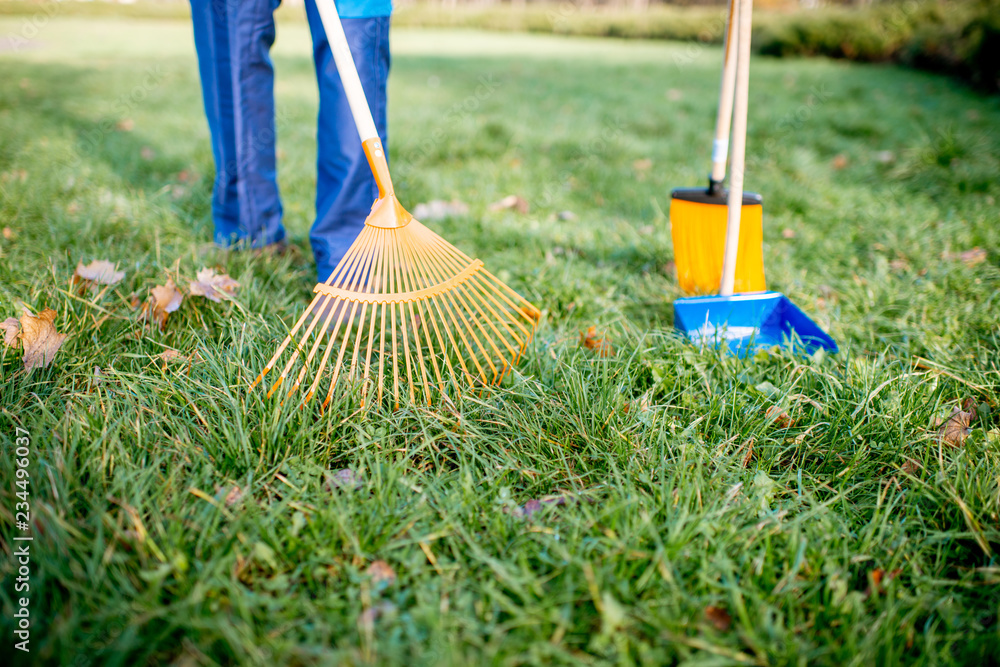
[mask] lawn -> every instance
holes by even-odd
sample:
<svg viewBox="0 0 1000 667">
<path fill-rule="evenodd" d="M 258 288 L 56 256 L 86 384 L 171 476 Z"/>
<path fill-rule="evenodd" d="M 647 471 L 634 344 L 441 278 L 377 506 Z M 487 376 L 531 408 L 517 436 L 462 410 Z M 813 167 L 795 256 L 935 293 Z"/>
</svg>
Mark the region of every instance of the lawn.
<svg viewBox="0 0 1000 667">
<path fill-rule="evenodd" d="M 213 171 L 189 28 L 183 21 L 55 16 L 25 46 L 0 52 L 0 228 L 0 320 L 51 307 L 68 338 L 50 366 L 26 374 L 18 349 L 0 351 L 0 513 L 3 517 L 2 635 L 13 644 L 15 594 L 15 428 L 30 432 L 30 654 L 6 649 L 18 664 L 404 664 L 891 665 L 998 664 L 1000 594 L 1000 99 L 979 96 L 952 80 L 900 68 L 815 60 L 754 60 L 747 186 L 764 194 L 766 277 L 840 341 L 840 354 L 805 358 L 778 351 L 743 360 L 693 347 L 672 332 L 671 301 L 680 295 L 673 272 L 668 213 L 670 188 L 703 183 L 717 91 L 718 49 L 697 45 L 450 31 L 394 31 L 388 137 L 398 195 L 408 208 L 433 199 L 464 200 L 470 213 L 428 224 L 502 278 L 544 311 L 537 339 L 503 389 L 454 404 L 362 410 L 347 400 L 326 413 L 281 404 L 247 388 L 310 297 L 315 278 L 307 237 L 313 211 L 316 95 L 307 28 L 291 18 L 280 23 L 276 55 L 280 178 L 293 251 L 279 257 L 227 252 L 212 247 L 209 199 Z M 204 266 L 227 272 L 242 285 L 231 303 L 188 297 L 161 329 L 141 320 L 134 305 L 169 278 L 184 286 Z M 70 284 L 77 262 L 116 261 L 126 279 L 96 291 Z M 966 433 L 942 441 L 936 424 L 961 405 L 975 408 Z M 614 355 L 600 356 L 580 345 L 580 332 L 592 326 L 612 342 Z M 509 193 L 529 201 L 529 213 L 488 209 Z M 0 19 L 0 35 L 21 34 L 23 17 Z M 165 361 L 165 349 L 190 359 Z"/>
</svg>

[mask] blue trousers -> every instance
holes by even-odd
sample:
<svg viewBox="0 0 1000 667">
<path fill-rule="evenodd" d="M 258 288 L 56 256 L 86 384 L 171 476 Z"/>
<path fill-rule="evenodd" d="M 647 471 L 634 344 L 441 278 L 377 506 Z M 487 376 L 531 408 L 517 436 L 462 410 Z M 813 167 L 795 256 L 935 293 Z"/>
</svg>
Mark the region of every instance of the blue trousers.
<svg viewBox="0 0 1000 667">
<path fill-rule="evenodd" d="M 275 140 L 281 126 L 275 123 L 274 72 L 270 52 L 276 32 L 273 14 L 281 0 L 191 0 L 194 33 L 206 116 L 210 130 L 216 173 L 212 202 L 215 241 L 222 245 L 242 244 L 258 248 L 284 239 L 282 207 L 277 181 Z M 305 0 L 319 90 L 316 218 L 310 233 L 319 282 L 325 281 L 361 230 L 378 190 L 371 175 L 314 0 Z M 341 19 L 381 140 L 386 147 L 386 85 L 390 63 L 389 44 L 389 15 L 370 18 Z"/>
</svg>

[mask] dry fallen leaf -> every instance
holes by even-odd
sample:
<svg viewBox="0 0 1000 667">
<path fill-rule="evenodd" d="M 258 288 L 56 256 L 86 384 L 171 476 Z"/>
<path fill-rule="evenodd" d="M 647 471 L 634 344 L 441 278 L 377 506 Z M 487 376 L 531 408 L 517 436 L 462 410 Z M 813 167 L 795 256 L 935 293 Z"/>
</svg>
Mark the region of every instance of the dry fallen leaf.
<svg viewBox="0 0 1000 667">
<path fill-rule="evenodd" d="M 19 344 L 18 340 L 20 332 L 20 322 L 15 318 L 8 318 L 0 323 L 0 330 L 2 330 L 4 335 L 4 343 L 8 346 L 17 348 Z"/>
<path fill-rule="evenodd" d="M 192 362 L 196 361 L 198 357 L 197 352 L 190 355 L 185 355 L 176 350 L 168 348 L 159 354 L 158 358 L 165 362 Z"/>
<path fill-rule="evenodd" d="M 876 161 L 883 164 L 887 164 L 892 163 L 895 159 L 895 155 L 892 151 L 888 150 L 883 150 L 875 153 L 874 156 Z"/>
<path fill-rule="evenodd" d="M 58 333 L 54 327 L 55 311 L 51 309 L 46 309 L 37 316 L 32 315 L 26 310 L 20 319 L 21 331 L 19 338 L 24 352 L 24 369 L 29 372 L 36 368 L 48 366 L 62 345 L 67 335 Z"/>
<path fill-rule="evenodd" d="M 938 428 L 938 436 L 940 441 L 953 447 L 961 447 L 971 432 L 971 422 L 974 416 L 973 412 L 967 412 L 959 408 L 955 408 L 950 417 Z"/>
<path fill-rule="evenodd" d="M 780 428 L 788 428 L 794 425 L 794 422 L 788 413 L 778 406 L 772 404 L 766 411 L 765 415 L 767 419 Z"/>
<path fill-rule="evenodd" d="M 377 585 L 383 584 L 387 586 L 391 585 L 396 581 L 397 575 L 390 565 L 384 559 L 375 561 L 367 568 L 366 573 L 371 577 L 373 582 Z"/>
<path fill-rule="evenodd" d="M 647 158 L 643 158 L 634 161 L 632 165 L 633 169 L 638 172 L 644 172 L 649 170 L 653 165 L 652 159 Z"/>
<path fill-rule="evenodd" d="M 354 490 L 360 489 L 363 485 L 359 475 L 350 469 L 346 468 L 324 473 L 324 484 L 327 490 L 331 491 L 335 489 Z"/>
<path fill-rule="evenodd" d="M 749 465 L 753 457 L 754 452 L 755 438 L 751 437 L 742 443 L 740 447 L 737 451 L 737 453 L 744 452 L 741 461 L 742 468 L 748 468 Z"/>
<path fill-rule="evenodd" d="M 9 227 L 4 227 L 2 231 L 3 238 L 9 241 L 14 239 L 15 235 L 13 230 Z"/>
<path fill-rule="evenodd" d="M 469 208 L 467 204 L 456 199 L 450 201 L 438 200 L 434 200 L 424 203 L 418 203 L 413 210 L 413 216 L 419 220 L 424 221 L 438 221 L 446 219 L 450 217 L 459 217 L 465 215 L 469 212 Z"/>
<path fill-rule="evenodd" d="M 532 499 L 528 501 L 521 507 L 515 508 L 513 514 L 518 517 L 525 518 L 529 518 L 534 514 L 539 511 L 545 506 L 551 505 L 560 506 L 567 504 L 567 496 L 562 495 L 552 496 L 539 499 Z"/>
<path fill-rule="evenodd" d="M 95 260 L 85 267 L 80 261 L 74 274 L 74 282 L 84 281 L 95 284 L 114 285 L 120 282 L 125 276 L 125 271 L 116 271 L 117 265 L 105 260 Z"/>
<path fill-rule="evenodd" d="M 164 329 L 168 315 L 179 308 L 183 300 L 183 295 L 175 286 L 171 278 L 163 285 L 152 288 L 150 299 L 144 304 L 142 314 L 144 318 L 151 319 L 159 325 L 160 329 Z"/>
<path fill-rule="evenodd" d="M 227 507 L 231 507 L 239 503 L 243 499 L 244 493 L 239 486 L 234 484 L 233 486 L 229 488 L 224 498 L 224 502 Z M 217 491 L 221 489 L 217 489 Z"/>
<path fill-rule="evenodd" d="M 969 250 L 960 253 L 959 257 L 964 264 L 969 267 L 975 266 L 987 260 L 987 255 L 985 250 L 977 246 Z"/>
<path fill-rule="evenodd" d="M 843 169 L 848 166 L 849 161 L 846 155 L 842 154 L 839 154 L 832 159 L 831 165 L 834 169 L 839 170 Z"/>
<path fill-rule="evenodd" d="M 218 274 L 212 269 L 203 268 L 196 274 L 196 279 L 189 284 L 189 290 L 191 295 L 203 296 L 217 303 L 232 297 L 239 286 L 238 282 L 234 280 L 227 274 Z"/>
<path fill-rule="evenodd" d="M 598 333 L 596 327 L 590 326 L 586 332 L 581 332 L 580 345 L 586 349 L 594 351 L 598 356 L 607 357 L 614 356 L 614 350 L 611 340 Z"/>
<path fill-rule="evenodd" d="M 514 210 L 521 214 L 527 214 L 530 209 L 529 203 L 524 199 L 516 195 L 510 195 L 497 202 L 495 202 L 488 207 L 490 211 Z"/>
<path fill-rule="evenodd" d="M 877 568 L 870 573 L 871 579 L 871 585 L 865 590 L 865 597 L 869 597 L 873 594 L 877 595 L 884 591 L 883 581 L 886 584 L 902 573 L 902 569 L 896 569 L 886 573 L 882 568 Z"/>
<path fill-rule="evenodd" d="M 732 618 L 726 610 L 717 606 L 709 605 L 704 610 L 705 617 L 718 631 L 723 632 L 727 631 L 731 626 L 732 622 Z"/>
<path fill-rule="evenodd" d="M 130 118 L 123 118 L 116 124 L 116 128 L 120 131 L 131 132 L 134 128 L 134 121 Z"/>
<path fill-rule="evenodd" d="M 796 236 L 796 232 L 790 228 L 784 228 L 782 231 L 782 237 L 786 239 L 794 239 Z"/>
</svg>

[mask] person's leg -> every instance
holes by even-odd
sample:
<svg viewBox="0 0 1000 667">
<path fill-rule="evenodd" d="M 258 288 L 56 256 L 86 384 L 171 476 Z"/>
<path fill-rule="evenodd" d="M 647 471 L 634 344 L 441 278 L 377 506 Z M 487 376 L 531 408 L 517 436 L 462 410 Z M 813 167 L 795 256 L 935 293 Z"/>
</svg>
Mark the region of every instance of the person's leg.
<svg viewBox="0 0 1000 667">
<path fill-rule="evenodd" d="M 239 230 L 234 240 L 245 242 L 256 248 L 274 243 L 284 238 L 285 232 L 282 223 L 282 207 L 277 184 L 275 109 L 273 86 L 274 73 L 269 51 L 275 39 L 275 26 L 273 14 L 281 0 L 214 0 L 226 8 L 228 20 L 233 100 L 235 156 L 226 166 L 226 171 L 235 170 L 239 205 Z"/>
<path fill-rule="evenodd" d="M 318 125 L 317 190 L 316 201 L 317 217 L 309 234 L 317 266 L 318 281 L 325 282 L 362 229 L 372 204 L 378 196 L 378 189 L 367 162 L 315 3 L 307 0 L 306 8 L 314 45 L 314 57 L 320 93 Z M 386 128 L 386 84 L 390 65 L 389 42 L 389 15 L 371 18 L 346 18 L 342 22 L 377 129 L 384 146 L 388 148 Z"/>
<path fill-rule="evenodd" d="M 212 201 L 212 211 L 215 228 L 214 237 L 217 242 L 223 242 L 238 234 L 239 214 L 235 170 L 226 169 L 226 164 L 234 163 L 236 154 L 233 118 L 233 102 L 229 50 L 228 25 L 224 0 L 191 0 L 192 19 L 205 111 L 210 131 L 213 155 L 216 171 Z"/>
</svg>

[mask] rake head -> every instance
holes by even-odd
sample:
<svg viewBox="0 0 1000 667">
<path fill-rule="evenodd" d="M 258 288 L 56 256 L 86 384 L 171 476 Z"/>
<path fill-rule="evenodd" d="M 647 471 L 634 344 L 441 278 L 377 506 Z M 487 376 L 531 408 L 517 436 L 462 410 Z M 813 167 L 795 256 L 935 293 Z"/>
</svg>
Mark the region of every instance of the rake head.
<svg viewBox="0 0 1000 667">
<path fill-rule="evenodd" d="M 282 360 L 280 374 L 268 390 L 268 398 L 280 390 L 289 398 L 304 388 L 302 406 L 325 389 L 324 409 L 338 391 L 360 386 L 362 406 L 372 400 L 381 403 L 390 392 L 397 408 L 402 394 L 430 403 L 435 393 L 445 394 L 448 386 L 471 387 L 499 382 L 512 365 L 516 364 L 535 330 L 541 313 L 532 305 L 485 269 L 480 259 L 473 260 L 413 218 L 396 199 L 390 187 L 383 190 L 373 146 L 364 145 L 380 185 L 380 193 L 361 233 L 326 282 L 317 284 L 312 302 L 293 327 L 251 387 L 255 387 Z"/>
</svg>

